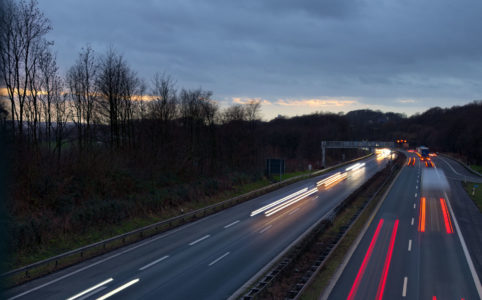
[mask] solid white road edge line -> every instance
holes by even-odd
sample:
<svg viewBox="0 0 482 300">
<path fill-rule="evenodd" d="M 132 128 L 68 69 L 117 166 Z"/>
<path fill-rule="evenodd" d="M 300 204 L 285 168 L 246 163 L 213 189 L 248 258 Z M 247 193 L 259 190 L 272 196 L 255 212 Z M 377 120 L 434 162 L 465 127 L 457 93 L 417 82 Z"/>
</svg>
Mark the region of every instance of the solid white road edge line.
<svg viewBox="0 0 482 300">
<path fill-rule="evenodd" d="M 475 268 L 464 239 L 460 229 L 458 223 L 457 219 L 452 209 L 450 201 L 446 193 L 447 192 L 444 192 L 445 198 L 456 228 L 457 232 L 457 234 L 461 243 L 463 251 L 470 269 L 478 294 L 480 299 L 482 299 L 482 286 L 480 282 L 479 278 L 475 270 Z"/>
<path fill-rule="evenodd" d="M 408 277 L 404 277 L 403 288 L 402 293 L 402 297 L 406 297 L 407 285 Z"/>
<path fill-rule="evenodd" d="M 114 280 L 112 279 L 114 278 L 110 278 L 106 280 L 87 289 L 75 295 L 68 298 L 67 299 L 67 300 L 71 300 L 76 299 L 98 288 Z"/>
<path fill-rule="evenodd" d="M 208 235 L 206 235 L 188 244 L 191 246 L 192 246 L 210 237 L 209 233 Z"/>
<path fill-rule="evenodd" d="M 169 256 L 167 255 L 165 256 L 164 256 L 144 266 L 140 268 L 139 267 L 139 271 L 142 271 L 162 261 L 168 258 Z"/>
<path fill-rule="evenodd" d="M 240 222 L 240 220 L 237 220 L 233 222 L 223 227 L 226 229 Z"/>
<path fill-rule="evenodd" d="M 117 293 L 121 291 L 138 282 L 139 282 L 140 279 L 138 278 L 133 280 L 121 286 L 102 296 L 96 299 L 99 300 L 103 300 L 108 298 Z"/>
<path fill-rule="evenodd" d="M 227 252 L 221 256 L 210 263 L 209 264 L 208 266 L 211 266 L 215 264 L 225 257 L 231 253 L 229 252 Z"/>
</svg>

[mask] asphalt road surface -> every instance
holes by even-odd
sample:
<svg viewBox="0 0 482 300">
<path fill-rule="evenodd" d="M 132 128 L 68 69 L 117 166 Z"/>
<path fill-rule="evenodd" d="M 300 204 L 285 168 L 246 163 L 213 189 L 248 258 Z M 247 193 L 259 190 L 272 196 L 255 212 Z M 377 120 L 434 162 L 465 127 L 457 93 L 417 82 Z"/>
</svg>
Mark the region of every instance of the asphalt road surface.
<svg viewBox="0 0 482 300">
<path fill-rule="evenodd" d="M 321 176 L 299 182 L 165 233 L 33 281 L 6 291 L 5 298 L 16 299 L 128 299 L 226 299 L 293 242 L 303 233 L 387 163 L 388 159 L 379 159 L 373 157 L 363 160 L 366 164 L 355 171 L 346 172 L 347 178 L 341 178 L 328 187 L 323 186 L 312 194 L 297 200 L 292 198 L 278 205 L 285 205 L 291 200 L 291 205 L 268 216 L 264 214 L 280 207 L 274 206 L 251 217 L 252 212 L 260 208 L 306 188 L 308 192 L 315 188 L 318 181 L 333 175 L 338 171 L 345 171 L 345 167 L 330 172 Z"/>
<path fill-rule="evenodd" d="M 469 222 L 477 220 L 473 216 L 481 216 L 476 207 L 465 202 L 471 201 L 461 189 L 460 180 L 467 176 L 475 181 L 480 180 L 457 163 L 446 158 L 434 157 L 434 168 L 427 168 L 414 153 L 406 153 L 410 157 L 415 158 L 415 164 L 405 165 L 383 203 L 354 252 L 330 294 L 328 299 L 425 299 L 429 300 L 442 299 L 480 299 L 481 293 L 480 282 L 471 256 L 475 255 L 475 261 L 480 261 L 481 227 L 473 229 L 471 234 L 467 233 Z M 470 211 L 464 234 L 460 232 L 460 223 L 456 221 L 465 217 L 454 214 L 453 206 L 461 207 L 457 212 L 462 215 Z M 448 186 L 441 185 L 437 187 L 428 184 L 430 175 L 437 176 L 442 183 L 444 176 L 448 179 Z M 475 249 L 470 256 L 469 247 Z"/>
</svg>

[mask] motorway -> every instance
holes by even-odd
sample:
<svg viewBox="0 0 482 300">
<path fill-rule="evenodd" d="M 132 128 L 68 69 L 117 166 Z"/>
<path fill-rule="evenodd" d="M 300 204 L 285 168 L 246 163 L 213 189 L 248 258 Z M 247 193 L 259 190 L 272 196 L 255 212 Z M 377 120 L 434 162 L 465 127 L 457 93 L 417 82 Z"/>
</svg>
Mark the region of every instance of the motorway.
<svg viewBox="0 0 482 300">
<path fill-rule="evenodd" d="M 409 159 L 397 178 L 380 208 L 351 256 L 347 261 L 343 271 L 329 294 L 328 299 L 462 299 L 481 299 L 482 291 L 479 279 L 480 275 L 482 228 L 481 214 L 463 190 L 460 181 L 465 179 L 480 182 L 480 178 L 470 173 L 457 163 L 445 157 L 433 158 L 434 168 L 428 168 L 412 153 L 406 152 Z"/>
<path fill-rule="evenodd" d="M 346 172 L 347 178 L 335 174 L 339 171 L 344 171 L 346 167 L 331 171 L 324 175 L 298 182 L 176 229 L 90 260 L 6 291 L 4 298 L 13 299 L 186 299 L 226 299 L 293 243 L 303 233 L 374 174 L 385 166 L 388 160 L 373 156 L 364 160 L 365 164 L 355 171 Z M 278 205 L 251 217 L 252 212 L 304 189 L 310 194 L 299 199 L 294 196 L 279 205 L 285 205 L 290 201 L 292 205 L 278 211 Z M 337 176 L 330 186 L 323 186 L 317 191 L 315 183 L 330 176 Z"/>
</svg>

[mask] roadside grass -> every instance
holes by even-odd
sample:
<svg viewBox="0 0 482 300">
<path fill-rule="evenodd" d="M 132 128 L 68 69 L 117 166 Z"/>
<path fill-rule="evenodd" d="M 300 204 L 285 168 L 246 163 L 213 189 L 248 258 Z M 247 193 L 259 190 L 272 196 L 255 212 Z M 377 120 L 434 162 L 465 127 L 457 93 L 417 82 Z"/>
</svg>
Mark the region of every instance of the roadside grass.
<svg viewBox="0 0 482 300">
<path fill-rule="evenodd" d="M 472 199 L 479 209 L 480 212 L 482 212 L 482 184 L 478 183 L 474 183 L 468 182 L 466 183 L 462 183 L 464 188 L 471 199 Z M 473 195 L 473 190 L 475 185 L 479 186 L 475 188 L 475 195 Z"/>
<path fill-rule="evenodd" d="M 480 173 L 482 173 L 482 165 L 470 165 L 470 169 L 471 168 L 476 171 Z"/>
<path fill-rule="evenodd" d="M 12 269 L 20 267 L 58 255 L 62 253 L 118 235 L 132 231 L 136 229 L 198 209 L 256 190 L 274 183 L 265 177 L 259 180 L 252 182 L 235 186 L 230 190 L 220 192 L 213 196 L 199 199 L 198 201 L 185 202 L 182 206 L 182 212 L 179 207 L 165 209 L 157 214 L 151 214 L 132 218 L 125 220 L 118 224 L 109 224 L 87 228 L 84 233 L 58 235 L 54 238 L 33 249 L 28 249 L 15 253 Z M 311 173 L 309 172 L 298 171 L 285 174 L 282 179 L 285 180 L 296 176 Z"/>
</svg>

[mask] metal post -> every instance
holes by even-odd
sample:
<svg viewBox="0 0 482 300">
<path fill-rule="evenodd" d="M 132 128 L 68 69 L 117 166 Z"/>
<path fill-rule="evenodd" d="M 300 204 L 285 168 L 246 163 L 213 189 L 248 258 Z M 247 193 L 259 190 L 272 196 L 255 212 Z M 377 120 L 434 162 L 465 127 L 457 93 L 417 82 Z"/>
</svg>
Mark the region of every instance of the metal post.
<svg viewBox="0 0 482 300">
<path fill-rule="evenodd" d="M 326 141 L 322 141 L 322 146 L 321 144 L 322 148 L 322 168 L 325 168 L 325 151 Z"/>
<path fill-rule="evenodd" d="M 279 165 L 280 179 L 280 183 L 282 181 L 282 177 L 281 162 L 281 158 L 279 161 Z"/>
</svg>

